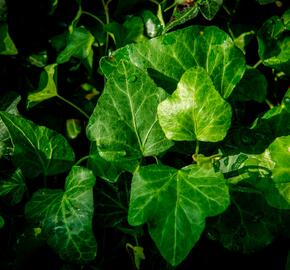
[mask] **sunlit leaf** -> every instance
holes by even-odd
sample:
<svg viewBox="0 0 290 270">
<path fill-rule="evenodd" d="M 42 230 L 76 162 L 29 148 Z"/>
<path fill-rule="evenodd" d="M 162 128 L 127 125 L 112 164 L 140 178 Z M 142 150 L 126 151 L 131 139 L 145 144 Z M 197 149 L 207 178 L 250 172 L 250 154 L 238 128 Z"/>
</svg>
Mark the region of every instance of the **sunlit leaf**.
<svg viewBox="0 0 290 270">
<path fill-rule="evenodd" d="M 49 245 L 56 250 L 62 259 L 71 261 L 75 261 L 82 264 L 90 261 L 95 258 L 97 249 L 96 243 L 92 229 L 92 222 L 94 206 L 93 205 L 93 187 L 95 183 L 95 178 L 92 172 L 86 168 L 75 166 L 72 169 L 66 179 L 65 190 L 49 189 L 42 189 L 36 192 L 26 206 L 25 213 L 27 218 L 32 221 L 41 225 L 43 232 L 46 236 Z"/>
</svg>

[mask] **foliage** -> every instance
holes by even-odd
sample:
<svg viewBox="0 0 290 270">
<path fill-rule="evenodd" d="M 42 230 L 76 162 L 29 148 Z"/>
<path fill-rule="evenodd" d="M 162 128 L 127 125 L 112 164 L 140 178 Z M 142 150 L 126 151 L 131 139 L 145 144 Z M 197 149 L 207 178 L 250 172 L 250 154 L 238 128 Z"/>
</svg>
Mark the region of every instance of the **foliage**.
<svg viewBox="0 0 290 270">
<path fill-rule="evenodd" d="M 156 0 L 63 1 L 59 0 L 15 4 L 12 0 L 0 1 L 0 205 L 1 269 L 44 268 L 26 260 L 36 252 L 52 253 L 53 259 L 47 264 L 47 269 L 113 269 L 120 266 L 136 269 L 187 269 L 194 266 L 191 260 L 200 243 L 220 242 L 219 249 L 249 254 L 265 248 L 281 238 L 289 244 L 290 208 L 290 91 L 289 85 L 290 67 L 290 10 L 286 8 L 286 1 Z M 289 264 L 289 246 L 283 249 L 284 266 Z"/>
</svg>

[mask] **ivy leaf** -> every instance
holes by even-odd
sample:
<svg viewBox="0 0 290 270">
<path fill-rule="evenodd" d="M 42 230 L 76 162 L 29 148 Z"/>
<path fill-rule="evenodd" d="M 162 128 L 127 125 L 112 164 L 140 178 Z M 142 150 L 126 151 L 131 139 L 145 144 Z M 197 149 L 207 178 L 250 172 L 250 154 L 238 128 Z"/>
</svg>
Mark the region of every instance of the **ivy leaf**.
<svg viewBox="0 0 290 270">
<path fill-rule="evenodd" d="M 269 206 L 261 194 L 256 194 L 244 192 L 235 192 L 231 194 L 232 203 L 230 207 L 211 224 L 210 223 L 209 235 L 216 236 L 225 248 L 236 252 L 249 253 L 257 251 L 267 246 L 274 240 L 277 233 L 281 230 L 283 222 L 283 214 L 278 210 Z"/>
<path fill-rule="evenodd" d="M 134 174 L 131 190 L 131 195 L 128 218 L 129 223 L 134 226 L 142 225 L 144 223 L 148 223 L 149 227 L 149 233 L 155 242 L 163 257 L 174 266 L 183 261 L 198 240 L 205 227 L 205 218 L 209 216 L 214 216 L 224 211 L 229 204 L 229 198 L 228 189 L 221 173 L 215 173 L 213 169 L 207 169 L 193 165 L 185 167 L 180 170 L 171 167 L 160 165 L 152 165 L 143 167 Z"/>
<path fill-rule="evenodd" d="M 27 99 L 27 108 L 31 108 L 41 102 L 57 96 L 58 95 L 57 90 L 57 84 L 56 86 L 57 76 L 56 70 L 57 68 L 57 64 L 52 64 L 45 67 L 43 72 L 41 73 L 38 90 L 35 92 L 29 93 Z"/>
<path fill-rule="evenodd" d="M 91 69 L 92 65 L 93 53 L 92 46 L 94 42 L 94 37 L 85 27 L 81 26 L 81 27 L 72 28 L 72 32 L 69 35 L 67 39 L 67 43 L 65 49 L 58 55 L 57 59 L 57 63 L 60 64 L 67 62 L 72 58 L 70 57 L 75 57 L 81 60 L 87 59 L 86 60 Z"/>
<path fill-rule="evenodd" d="M 52 130 L 42 126 L 38 126 L 27 119 L 4 112 L 0 112 L 0 116 L 7 128 L 9 132 L 14 146 L 13 161 L 16 167 L 20 168 L 25 176 L 32 178 L 37 176 L 41 173 L 45 175 L 52 175 L 67 171 L 71 167 L 74 160 L 74 153 L 66 140 L 63 136 Z"/>
<path fill-rule="evenodd" d="M 14 205 L 20 202 L 26 190 L 26 186 L 25 184 L 24 177 L 20 169 L 18 169 L 6 180 L 4 180 L 0 182 L 0 196 L 10 195 L 12 205 Z"/>
<path fill-rule="evenodd" d="M 259 48 L 258 52 L 260 57 L 263 62 L 263 64 L 272 68 L 283 71 L 288 75 L 290 74 L 290 57 L 289 59 L 290 51 L 290 38 L 287 34 L 288 29 L 284 24 L 283 20 L 276 16 L 274 16 L 265 22 L 257 34 Z"/>
<path fill-rule="evenodd" d="M 241 79 L 246 68 L 245 63 L 244 55 L 234 44 L 230 37 L 224 32 L 218 28 L 213 26 L 208 27 L 196 26 L 192 26 L 140 43 L 128 45 L 116 51 L 110 56 L 101 59 L 100 68 L 107 78 L 113 71 L 121 60 L 126 60 L 140 68 L 148 72 L 158 85 L 160 85 L 167 91 L 173 90 L 175 86 L 185 71 L 192 67 L 199 66 L 204 68 L 210 76 L 214 85 L 221 95 L 225 98 L 229 97 L 235 86 Z"/>
<path fill-rule="evenodd" d="M 65 190 L 42 189 L 34 193 L 30 201 L 26 204 L 25 213 L 27 218 L 33 222 L 41 224 L 43 232 L 47 239 L 48 243 L 53 249 L 57 251 L 62 259 L 71 261 L 75 261 L 82 264 L 90 261 L 94 259 L 96 255 L 96 242 L 92 231 L 93 205 L 93 187 L 95 183 L 95 177 L 91 171 L 82 167 L 74 166 L 67 177 L 65 185 Z"/>
<path fill-rule="evenodd" d="M 163 27 L 160 21 L 157 16 L 155 16 L 152 12 L 148 10 L 144 10 L 141 15 L 144 23 L 144 27 L 146 31 L 147 36 L 151 38 L 153 38 L 160 35 L 162 32 Z"/>
<path fill-rule="evenodd" d="M 238 101 L 248 101 L 253 100 L 261 103 L 265 101 L 267 93 L 267 89 L 268 85 L 267 81 L 265 77 L 259 70 L 248 67 L 243 77 L 239 83 L 237 85 L 235 90 L 232 94 L 231 97 Z"/>
<path fill-rule="evenodd" d="M 214 142 L 223 140 L 231 123 L 231 107 L 219 94 L 215 89 L 209 76 L 203 68 L 198 67 L 196 68 L 192 68 L 186 71 L 178 84 L 177 89 L 171 96 L 159 104 L 158 109 L 158 115 L 160 124 L 168 139 L 175 140 L 194 140 Z"/>
<path fill-rule="evenodd" d="M 110 77 L 107 82 L 105 88 L 91 117 L 90 117 L 87 129 L 87 134 L 89 139 L 96 142 L 99 154 L 103 158 L 109 161 L 119 162 L 130 171 L 135 169 L 138 159 L 144 156 L 154 156 L 159 154 L 170 148 L 172 144 L 165 136 L 158 122 L 157 115 L 157 105 L 166 97 L 166 93 L 155 85 L 153 81 L 140 69 L 129 63 L 121 61 L 117 68 Z"/>
<path fill-rule="evenodd" d="M 219 10 L 222 4 L 223 4 L 223 0 L 201 0 L 199 1 L 198 2 L 199 8 L 203 16 L 208 20 L 212 20 L 215 16 Z"/>
<path fill-rule="evenodd" d="M 8 29 L 8 24 L 6 23 L 0 23 L 0 55 L 14 55 L 18 54 L 18 51 L 9 34 Z"/>
</svg>

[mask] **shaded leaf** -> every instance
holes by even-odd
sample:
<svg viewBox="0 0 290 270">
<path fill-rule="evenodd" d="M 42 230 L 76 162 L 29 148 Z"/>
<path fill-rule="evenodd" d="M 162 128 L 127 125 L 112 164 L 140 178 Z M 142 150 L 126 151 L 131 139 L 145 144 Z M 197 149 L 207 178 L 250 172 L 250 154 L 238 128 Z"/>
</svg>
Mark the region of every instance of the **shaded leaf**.
<svg viewBox="0 0 290 270">
<path fill-rule="evenodd" d="M 199 8 L 202 14 L 206 19 L 211 20 L 213 19 L 219 10 L 222 4 L 223 4 L 223 0 L 201 0 L 199 1 L 198 2 Z"/>
<path fill-rule="evenodd" d="M 143 71 L 131 64 L 122 61 L 107 81 L 105 88 L 89 121 L 87 129 L 87 134 L 89 139 L 96 142 L 99 154 L 103 158 L 109 161 L 122 162 L 122 166 L 130 171 L 134 170 L 140 158 L 144 156 L 154 156 L 163 152 L 173 145 L 171 141 L 167 140 L 158 122 L 156 113 L 158 103 L 166 97 L 166 93 L 155 85 L 153 81 Z"/>
<path fill-rule="evenodd" d="M 203 68 L 198 67 L 189 69 L 183 74 L 175 92 L 165 100 L 158 105 L 158 115 L 160 124 L 168 139 L 177 140 L 194 140 L 215 142 L 220 141 L 224 138 L 231 123 L 231 107 L 219 94 L 215 89 L 210 78 Z"/>
<path fill-rule="evenodd" d="M 52 64 L 45 67 L 40 76 L 39 85 L 38 89 L 34 92 L 29 93 L 27 99 L 27 108 L 31 108 L 41 102 L 57 96 L 58 95 L 57 90 L 57 64 Z"/>
<path fill-rule="evenodd" d="M 47 239 L 48 243 L 60 256 L 63 260 L 75 261 L 82 264 L 90 261 L 95 258 L 97 249 L 95 240 L 92 229 L 92 221 L 94 208 L 93 205 L 93 187 L 95 183 L 95 177 L 91 171 L 82 167 L 74 166 L 67 177 L 65 185 L 65 190 L 42 189 L 34 193 L 30 201 L 26 204 L 25 213 L 27 218 L 32 221 L 41 225 L 43 232 Z"/>
<path fill-rule="evenodd" d="M 232 93 L 231 97 L 238 101 L 248 101 L 253 100 L 261 103 L 265 101 L 267 93 L 267 89 L 268 85 L 267 81 L 265 77 L 259 70 L 248 67 L 242 79 L 241 80 L 237 85 L 234 92 Z"/>
<path fill-rule="evenodd" d="M 256 0 L 259 4 L 263 5 L 273 3 L 277 0 Z"/>
<path fill-rule="evenodd" d="M 9 34 L 8 29 L 8 24 L 0 22 L 0 55 L 14 55 L 18 54 L 18 51 Z"/>
<path fill-rule="evenodd" d="M 224 32 L 218 28 L 213 26 L 208 27 L 196 26 L 192 26 L 155 38 L 145 42 L 129 45 L 116 51 L 109 57 L 102 58 L 100 65 L 102 71 L 107 78 L 113 71 L 122 59 L 130 62 L 140 68 L 149 72 L 150 76 L 159 84 L 167 90 L 173 90 L 175 86 L 185 71 L 192 67 L 199 66 L 205 68 L 212 80 L 214 85 L 221 95 L 226 99 L 230 95 L 236 85 L 242 77 L 245 70 L 245 60 L 243 54 L 234 44 L 230 37 Z"/>
<path fill-rule="evenodd" d="M 213 169 L 208 170 L 204 168 L 193 165 L 178 170 L 174 168 L 161 165 L 153 165 L 142 167 L 134 175 L 131 190 L 131 195 L 128 218 L 130 225 L 137 226 L 147 222 L 149 226 L 149 232 L 163 257 L 174 266 L 183 261 L 198 240 L 205 227 L 205 218 L 209 216 L 214 216 L 224 211 L 229 204 L 229 198 L 228 189 L 221 173 L 215 173 Z"/>
<path fill-rule="evenodd" d="M 0 196 L 3 196 L 8 195 L 11 197 L 11 201 L 12 205 L 19 203 L 21 201 L 24 194 L 26 190 L 26 187 L 25 180 L 20 169 L 17 169 L 9 178 L 4 180 L 0 182 Z"/>
<path fill-rule="evenodd" d="M 42 173 L 45 175 L 53 175 L 69 170 L 74 160 L 74 153 L 67 141 L 63 136 L 54 131 L 42 126 L 38 126 L 32 122 L 19 116 L 15 116 L 5 112 L 0 112 L 0 116 L 7 128 L 14 146 L 13 161 L 16 167 L 20 168 L 25 176 L 30 177 L 35 177 Z"/>
<path fill-rule="evenodd" d="M 4 227 L 5 223 L 5 222 L 4 218 L 0 215 L 0 229 L 2 229 Z"/>
</svg>

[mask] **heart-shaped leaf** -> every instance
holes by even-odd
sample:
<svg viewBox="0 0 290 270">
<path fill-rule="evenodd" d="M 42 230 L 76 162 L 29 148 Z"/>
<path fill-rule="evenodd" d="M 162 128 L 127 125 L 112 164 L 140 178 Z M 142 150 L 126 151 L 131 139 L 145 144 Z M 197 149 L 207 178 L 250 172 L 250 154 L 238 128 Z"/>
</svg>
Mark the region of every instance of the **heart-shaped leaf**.
<svg viewBox="0 0 290 270">
<path fill-rule="evenodd" d="M 161 126 L 167 137 L 168 138 L 174 140 L 194 140 L 214 142 L 222 140 L 224 138 L 231 123 L 231 107 L 219 94 L 216 90 L 209 76 L 203 68 L 198 67 L 196 68 L 192 68 L 186 71 L 178 84 L 177 89 L 171 96 L 159 104 L 158 109 L 158 115 Z"/>
</svg>

